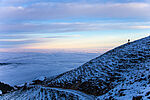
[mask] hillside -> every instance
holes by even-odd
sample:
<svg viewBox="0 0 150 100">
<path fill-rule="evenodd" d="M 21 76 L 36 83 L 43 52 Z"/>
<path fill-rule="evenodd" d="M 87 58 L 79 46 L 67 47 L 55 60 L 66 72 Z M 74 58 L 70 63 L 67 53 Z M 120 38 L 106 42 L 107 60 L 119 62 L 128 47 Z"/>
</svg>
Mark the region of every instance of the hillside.
<svg viewBox="0 0 150 100">
<path fill-rule="evenodd" d="M 45 81 L 41 86 L 33 85 L 29 85 L 27 89 L 23 90 L 24 92 L 20 89 L 0 97 L 0 99 L 11 99 L 9 98 L 16 99 L 21 99 L 26 98 L 26 100 L 32 98 L 36 99 L 43 98 L 41 99 L 46 99 L 48 94 L 49 98 L 47 99 L 52 99 L 53 96 L 56 100 L 57 99 L 61 98 L 69 100 L 68 98 L 73 97 L 74 100 L 83 99 L 87 100 L 87 98 L 93 100 L 91 99 L 104 100 L 115 100 L 113 99 L 122 100 L 138 100 L 143 99 L 145 100 L 150 99 L 150 36 L 130 43 L 128 43 L 120 46 L 107 52 L 104 54 L 88 62 L 77 68 L 59 75 L 56 77 L 50 80 Z M 44 88 L 44 93 L 38 91 L 43 91 Z M 63 94 L 58 92 L 63 91 Z M 69 96 L 71 92 L 72 96 Z M 49 91 L 54 91 L 55 92 L 51 92 Z"/>
<path fill-rule="evenodd" d="M 137 82 L 144 80 L 146 81 L 146 84 L 149 80 L 149 78 L 147 78 L 149 73 L 150 63 L 150 36 L 133 42 L 125 44 L 107 52 L 104 54 L 84 64 L 78 68 L 62 74 L 57 77 L 50 82 L 48 83 L 50 87 L 55 87 L 68 88 L 72 89 L 79 90 L 88 94 L 97 95 L 97 96 L 102 95 L 106 93 L 110 90 L 113 89 L 120 84 L 124 82 L 128 82 L 132 84 L 136 81 Z"/>
<path fill-rule="evenodd" d="M 44 87 L 37 85 L 35 86 L 31 85 L 29 86 L 25 89 L 20 89 L 16 91 L 12 92 L 8 94 L 3 95 L 5 96 L 0 97 L 0 100 L 67 100 L 65 99 L 70 100 L 91 100 L 95 98 L 93 97 L 88 95 L 80 92 L 78 91 L 62 89 L 54 88 Z"/>
</svg>

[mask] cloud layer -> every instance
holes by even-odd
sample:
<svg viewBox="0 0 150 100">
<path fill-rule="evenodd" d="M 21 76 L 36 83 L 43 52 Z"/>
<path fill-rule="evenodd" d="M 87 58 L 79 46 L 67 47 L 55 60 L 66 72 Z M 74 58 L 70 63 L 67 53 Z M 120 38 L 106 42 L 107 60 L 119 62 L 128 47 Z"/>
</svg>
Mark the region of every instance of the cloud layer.
<svg viewBox="0 0 150 100">
<path fill-rule="evenodd" d="M 14 21 L 37 20 L 49 20 L 53 19 L 76 18 L 83 18 L 81 17 L 90 18 L 145 18 L 149 19 L 150 17 L 149 8 L 150 10 L 150 4 L 146 3 L 108 3 L 104 4 L 100 3 L 96 4 L 80 3 L 52 3 L 54 2 L 48 3 L 44 3 L 44 2 L 42 3 L 36 3 L 25 7 L 23 6 L 1 6 L 0 9 L 0 18 L 1 22 L 3 20 L 8 21 L 8 20 L 12 21 L 16 20 Z"/>
<path fill-rule="evenodd" d="M 8 24 L 0 24 L 0 33 L 7 34 L 43 34 L 47 33 L 51 34 L 58 33 L 75 32 L 89 31 L 93 31 L 110 30 L 118 30 L 133 29 L 131 30 L 138 29 L 150 29 L 150 22 L 145 22 L 144 25 L 141 21 L 141 23 L 134 22 L 130 23 L 122 22 L 124 23 L 103 23 L 97 22 L 93 23 L 87 22 L 81 22 L 67 23 L 63 23 L 59 22 L 61 23 L 53 23 L 41 24 L 25 23 Z"/>
</svg>

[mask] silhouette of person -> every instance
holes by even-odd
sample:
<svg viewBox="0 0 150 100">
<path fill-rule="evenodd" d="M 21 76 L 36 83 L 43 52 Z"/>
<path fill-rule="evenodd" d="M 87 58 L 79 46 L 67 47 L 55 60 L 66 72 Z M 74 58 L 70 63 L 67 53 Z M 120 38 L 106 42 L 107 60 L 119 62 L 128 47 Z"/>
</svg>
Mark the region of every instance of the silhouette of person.
<svg viewBox="0 0 150 100">
<path fill-rule="evenodd" d="M 130 44 L 130 39 L 128 39 L 128 44 Z"/>
</svg>

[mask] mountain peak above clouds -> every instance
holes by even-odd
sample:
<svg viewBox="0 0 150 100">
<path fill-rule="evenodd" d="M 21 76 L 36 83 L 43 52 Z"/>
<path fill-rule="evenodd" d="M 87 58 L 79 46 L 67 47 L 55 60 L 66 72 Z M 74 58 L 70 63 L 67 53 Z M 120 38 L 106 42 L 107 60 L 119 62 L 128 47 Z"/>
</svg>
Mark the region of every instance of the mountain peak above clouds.
<svg viewBox="0 0 150 100">
<path fill-rule="evenodd" d="M 62 74 L 58 76 L 50 82 L 48 86 L 64 88 L 73 89 L 81 91 L 85 93 L 97 96 L 100 96 L 105 94 L 109 92 L 108 91 L 112 90 L 116 87 L 123 85 L 123 86 L 128 84 L 132 86 L 133 90 L 138 87 L 140 88 L 140 85 L 144 85 L 148 86 L 150 80 L 149 79 L 150 59 L 150 36 L 147 37 L 133 42 L 132 42 L 122 45 L 105 53 L 102 55 L 84 64 L 78 68 Z M 144 82 L 145 83 L 141 83 L 136 86 L 135 87 L 130 84 L 138 84 L 136 83 L 138 82 Z M 119 91 L 127 91 L 129 90 L 125 88 L 127 87 L 124 87 L 125 89 Z"/>
<path fill-rule="evenodd" d="M 44 81 L 41 85 L 41 86 L 35 84 L 30 85 L 26 88 L 12 92 L 3 96 L 2 95 L 2 99 L 10 98 L 21 99 L 31 99 L 33 98 L 38 99 L 42 98 L 53 99 L 65 99 L 70 98 L 74 100 L 82 99 L 86 99 L 93 100 L 91 99 L 104 100 L 106 99 L 111 100 L 115 99 L 120 100 L 131 100 L 150 99 L 150 45 L 150 36 L 141 39 L 133 42 L 127 43 L 111 50 L 96 58 L 91 60 L 77 68 L 59 75 L 49 80 Z M 28 95 L 28 97 L 26 98 L 22 98 L 26 96 L 24 95 Z M 33 95 L 29 95 L 32 91 Z"/>
</svg>

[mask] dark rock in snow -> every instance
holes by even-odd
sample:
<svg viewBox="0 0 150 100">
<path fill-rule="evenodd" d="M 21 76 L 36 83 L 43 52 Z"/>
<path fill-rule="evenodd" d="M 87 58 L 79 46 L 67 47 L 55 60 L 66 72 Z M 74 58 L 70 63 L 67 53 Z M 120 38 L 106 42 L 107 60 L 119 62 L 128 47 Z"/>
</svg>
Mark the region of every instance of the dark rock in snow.
<svg viewBox="0 0 150 100">
<path fill-rule="evenodd" d="M 15 89 L 11 86 L 7 84 L 0 82 L 0 89 L 2 92 L 2 94 L 9 93 L 7 92 L 11 91 Z"/>
<path fill-rule="evenodd" d="M 134 96 L 132 100 L 142 100 L 142 96 Z"/>
</svg>

